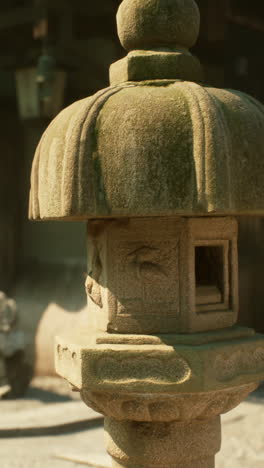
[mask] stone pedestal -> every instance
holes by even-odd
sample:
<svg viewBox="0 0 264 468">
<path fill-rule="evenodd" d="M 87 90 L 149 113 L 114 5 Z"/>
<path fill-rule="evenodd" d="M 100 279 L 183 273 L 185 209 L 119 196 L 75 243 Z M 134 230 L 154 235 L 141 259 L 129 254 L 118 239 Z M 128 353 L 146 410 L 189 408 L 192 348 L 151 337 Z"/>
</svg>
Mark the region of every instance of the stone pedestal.
<svg viewBox="0 0 264 468">
<path fill-rule="evenodd" d="M 215 454 L 220 450 L 221 440 L 221 435 L 220 416 L 206 420 L 198 420 L 186 422 L 153 422 L 117 421 L 112 418 L 106 418 L 105 423 L 106 441 L 108 453 L 113 457 L 113 467 L 138 468 L 214 468 L 214 462 Z"/>
</svg>

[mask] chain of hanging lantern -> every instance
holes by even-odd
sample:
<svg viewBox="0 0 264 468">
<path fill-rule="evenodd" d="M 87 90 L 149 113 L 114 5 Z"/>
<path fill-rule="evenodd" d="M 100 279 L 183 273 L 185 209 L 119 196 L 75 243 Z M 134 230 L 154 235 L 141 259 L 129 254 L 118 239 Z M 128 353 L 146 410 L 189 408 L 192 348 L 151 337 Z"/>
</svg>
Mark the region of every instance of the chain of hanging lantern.
<svg viewBox="0 0 264 468">
<path fill-rule="evenodd" d="M 41 43 L 41 51 L 36 63 L 34 66 L 25 67 L 16 71 L 16 76 L 18 103 L 20 116 L 22 119 L 37 118 L 52 118 L 62 109 L 64 100 L 64 93 L 66 81 L 66 72 L 58 66 L 54 51 L 54 38 L 51 32 L 52 19 L 51 8 L 46 0 L 36 0 L 36 6 L 39 12 L 38 17 L 33 28 L 33 38 Z"/>
</svg>

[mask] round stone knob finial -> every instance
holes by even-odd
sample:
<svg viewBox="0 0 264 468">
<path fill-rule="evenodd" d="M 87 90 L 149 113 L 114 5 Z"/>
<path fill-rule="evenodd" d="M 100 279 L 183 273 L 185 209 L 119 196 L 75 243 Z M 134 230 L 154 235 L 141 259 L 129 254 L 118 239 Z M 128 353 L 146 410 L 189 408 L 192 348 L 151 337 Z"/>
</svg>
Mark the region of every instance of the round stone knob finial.
<svg viewBox="0 0 264 468">
<path fill-rule="evenodd" d="M 119 8 L 117 16 L 118 33 L 122 46 L 129 51 L 137 49 L 155 49 L 164 47 L 173 48 L 182 46 L 188 48 L 194 45 L 198 37 L 200 24 L 200 16 L 198 6 L 194 0 L 123 0 Z"/>
</svg>

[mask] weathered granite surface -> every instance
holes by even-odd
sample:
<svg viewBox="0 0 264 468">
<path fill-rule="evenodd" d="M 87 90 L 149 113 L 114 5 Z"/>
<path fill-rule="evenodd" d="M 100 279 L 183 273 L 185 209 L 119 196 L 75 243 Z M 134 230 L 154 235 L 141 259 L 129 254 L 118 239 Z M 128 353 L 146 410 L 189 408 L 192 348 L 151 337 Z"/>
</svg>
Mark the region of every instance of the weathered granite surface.
<svg viewBox="0 0 264 468">
<path fill-rule="evenodd" d="M 111 468 L 111 459 L 106 453 L 103 442 L 103 423 L 100 427 L 78 430 L 66 433 L 63 429 L 58 427 L 57 433 L 53 433 L 53 428 L 46 428 L 46 435 L 41 435 L 37 432 L 29 437 L 21 430 L 19 437 L 6 437 L 1 440 L 0 448 L 1 468 L 43 468 L 47 466 L 54 468 L 79 468 L 84 467 Z M 264 423 L 263 398 L 263 390 L 254 393 L 251 398 L 229 413 L 222 417 L 222 449 L 216 458 L 216 468 L 262 468 L 264 461 L 263 445 L 264 441 L 264 433 L 260 430 Z M 24 398 L 10 401 L 0 401 L 0 412 L 5 421 L 15 422 L 16 415 L 22 428 L 22 413 L 27 424 L 29 423 L 26 413 L 37 409 L 36 414 L 41 411 L 45 414 L 46 409 L 50 415 L 54 406 L 54 415 L 52 423 L 56 425 L 58 421 L 56 410 L 61 401 L 64 409 L 66 421 L 67 405 L 72 406 L 72 397 L 78 398 L 78 394 L 69 392 L 66 383 L 56 378 L 38 378 L 33 381 Z M 47 421 L 40 418 L 40 423 L 46 425 Z M 85 416 L 85 409 L 81 417 Z M 77 414 L 76 422 L 80 414 Z"/>
<path fill-rule="evenodd" d="M 124 45 L 130 52 L 126 58 L 111 67 L 111 87 L 100 91 L 96 95 L 75 103 L 60 113 L 45 132 L 37 150 L 32 169 L 30 215 L 31 219 L 84 219 L 98 217 L 139 216 L 241 214 L 264 213 L 263 189 L 264 181 L 264 107 L 250 96 L 237 91 L 216 89 L 200 82 L 199 64 L 186 49 L 196 41 L 199 27 L 199 14 L 197 6 L 193 0 L 179 1 L 136 1 L 126 0 L 120 7 L 118 17 L 119 35 Z"/>
<path fill-rule="evenodd" d="M 80 219 L 104 216 L 127 216 L 191 214 L 263 213 L 264 205 L 262 190 L 264 182 L 264 157 L 263 153 L 264 115 L 263 107 L 251 98 L 239 92 L 204 87 L 196 83 L 179 81 L 165 81 L 156 82 L 126 83 L 101 91 L 97 95 L 74 104 L 59 115 L 44 134 L 37 151 L 33 166 L 30 215 L 33 219 L 48 218 Z"/>
<path fill-rule="evenodd" d="M 212 218 L 154 217 L 152 218 L 138 218 L 89 221 L 87 245 L 89 253 L 86 284 L 90 322 L 94 329 L 115 333 L 135 334 L 180 333 L 198 332 L 221 329 L 231 327 L 237 322 L 238 310 L 237 237 L 237 223 L 235 218 L 222 217 Z M 197 258 L 197 248 L 204 250 L 217 247 L 212 253 L 211 262 L 214 270 L 219 259 L 220 265 L 216 266 L 216 272 L 219 279 L 213 277 L 215 272 L 209 272 L 208 281 L 213 283 L 213 289 L 198 286 L 199 279 L 195 279 L 197 266 L 199 262 L 203 273 L 205 260 L 210 263 L 210 258 Z M 218 295 L 214 297 L 214 282 L 220 283 Z"/>
</svg>

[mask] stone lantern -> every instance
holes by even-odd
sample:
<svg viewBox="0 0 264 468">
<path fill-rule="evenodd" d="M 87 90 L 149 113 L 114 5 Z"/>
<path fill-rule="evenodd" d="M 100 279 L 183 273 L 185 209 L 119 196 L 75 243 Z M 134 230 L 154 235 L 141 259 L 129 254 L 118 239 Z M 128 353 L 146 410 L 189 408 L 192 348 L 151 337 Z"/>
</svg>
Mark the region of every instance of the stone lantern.
<svg viewBox="0 0 264 468">
<path fill-rule="evenodd" d="M 148 468 L 214 468 L 215 455 L 220 448 L 220 415 L 238 405 L 264 379 L 264 337 L 250 329 L 238 327 L 237 215 L 264 214 L 264 108 L 252 98 L 238 91 L 216 89 L 203 84 L 199 62 L 188 50 L 196 41 L 199 29 L 199 11 L 194 0 L 123 0 L 117 16 L 120 41 L 129 54 L 110 68 L 110 87 L 72 105 L 57 116 L 42 138 L 33 163 L 30 208 L 31 219 L 87 220 L 88 274 L 86 285 L 88 300 L 87 329 L 72 331 L 70 336 L 58 337 L 56 345 L 56 365 L 58 373 L 80 392 L 85 403 L 104 415 L 107 446 L 115 467 Z"/>
</svg>

